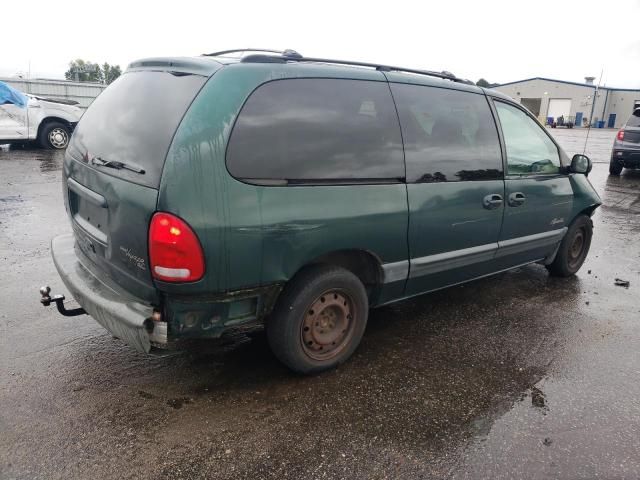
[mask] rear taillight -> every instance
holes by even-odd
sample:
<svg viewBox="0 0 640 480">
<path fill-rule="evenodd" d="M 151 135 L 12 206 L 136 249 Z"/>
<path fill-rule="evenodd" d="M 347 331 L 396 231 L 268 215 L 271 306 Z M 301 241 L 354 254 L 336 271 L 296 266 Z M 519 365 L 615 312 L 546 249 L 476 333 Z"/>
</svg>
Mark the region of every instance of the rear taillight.
<svg viewBox="0 0 640 480">
<path fill-rule="evenodd" d="M 624 129 L 622 129 L 618 131 L 617 135 L 617 139 L 621 141 L 625 140 L 624 139 Z"/>
<path fill-rule="evenodd" d="M 149 253 L 151 269 L 153 277 L 161 281 L 174 282 L 192 282 L 201 279 L 204 273 L 204 257 L 201 245 L 196 235 L 186 222 L 176 216 L 162 212 L 157 212 L 152 218 L 149 230 Z"/>
</svg>

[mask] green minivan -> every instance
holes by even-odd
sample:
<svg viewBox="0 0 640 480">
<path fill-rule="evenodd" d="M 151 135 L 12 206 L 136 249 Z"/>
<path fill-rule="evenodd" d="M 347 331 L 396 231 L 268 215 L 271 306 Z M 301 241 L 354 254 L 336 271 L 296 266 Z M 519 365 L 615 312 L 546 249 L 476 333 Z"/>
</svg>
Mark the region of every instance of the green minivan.
<svg viewBox="0 0 640 480">
<path fill-rule="evenodd" d="M 297 372 L 315 373 L 341 364 L 356 350 L 365 330 L 369 309 L 535 262 L 544 264 L 552 275 L 571 276 L 583 265 L 592 238 L 592 213 L 602 203 L 587 178 L 592 162 L 581 154 L 570 159 L 528 111 L 500 92 L 480 88 L 450 74 L 355 62 L 304 57 L 293 50 L 281 52 L 258 51 L 238 56 L 231 50 L 193 58 L 156 58 L 136 61 L 94 101 L 77 126 L 65 155 L 62 193 L 74 233 L 52 239 L 52 256 L 63 283 L 82 308 L 66 310 L 63 295 L 51 295 L 48 286 L 41 289 L 43 305 L 55 304 L 63 315 L 88 314 L 117 337 L 143 353 L 185 348 L 195 340 L 217 338 L 230 331 L 249 331 L 263 325 L 275 357 Z"/>
</svg>

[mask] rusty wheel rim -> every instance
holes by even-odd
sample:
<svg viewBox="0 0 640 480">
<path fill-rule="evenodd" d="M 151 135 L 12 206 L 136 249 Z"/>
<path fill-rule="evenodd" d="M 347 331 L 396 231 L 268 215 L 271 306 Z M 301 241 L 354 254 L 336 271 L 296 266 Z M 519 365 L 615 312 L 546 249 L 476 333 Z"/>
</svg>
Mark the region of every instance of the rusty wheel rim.
<svg viewBox="0 0 640 480">
<path fill-rule="evenodd" d="M 301 328 L 301 340 L 304 352 L 310 357 L 317 360 L 328 360 L 332 359 L 345 349 L 351 339 L 354 325 L 355 311 L 354 303 L 349 295 L 344 291 L 333 289 L 322 294 L 311 303 L 305 313 Z"/>
<path fill-rule="evenodd" d="M 580 261 L 586 244 L 585 239 L 585 233 L 583 229 L 579 229 L 576 233 L 569 249 L 568 256 L 569 264 L 572 268 Z"/>
</svg>

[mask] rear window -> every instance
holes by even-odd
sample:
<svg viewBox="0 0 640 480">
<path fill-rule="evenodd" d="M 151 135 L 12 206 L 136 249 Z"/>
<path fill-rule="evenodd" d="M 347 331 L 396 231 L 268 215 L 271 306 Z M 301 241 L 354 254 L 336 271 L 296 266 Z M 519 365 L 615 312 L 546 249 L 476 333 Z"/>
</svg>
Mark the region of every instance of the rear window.
<svg viewBox="0 0 640 480">
<path fill-rule="evenodd" d="M 405 177 L 400 130 L 393 102 L 387 84 L 381 82 L 338 79 L 291 79 L 270 82 L 258 88 L 247 100 L 237 120 L 229 142 L 227 153 L 227 166 L 232 176 L 253 183 L 293 184 L 297 183 L 367 181 L 394 181 Z"/>
<path fill-rule="evenodd" d="M 627 126 L 632 127 L 640 127 L 640 109 L 638 109 L 633 112 L 627 123 Z"/>
<path fill-rule="evenodd" d="M 125 169 L 93 167 L 104 173 L 143 185 L 158 188 L 166 155 L 176 128 L 193 99 L 206 80 L 204 76 L 157 71 L 127 72 L 109 86 L 92 104 L 83 116 L 73 136 L 69 154 L 78 159 L 88 152 L 89 161 L 96 156 L 105 161 L 116 161 L 141 167 L 146 173 L 141 174 Z"/>
</svg>

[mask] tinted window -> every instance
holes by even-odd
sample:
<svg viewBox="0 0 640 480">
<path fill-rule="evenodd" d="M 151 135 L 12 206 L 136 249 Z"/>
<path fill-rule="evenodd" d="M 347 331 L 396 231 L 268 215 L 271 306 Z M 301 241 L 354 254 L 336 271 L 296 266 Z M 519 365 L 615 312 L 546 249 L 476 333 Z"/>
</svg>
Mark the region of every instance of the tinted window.
<svg viewBox="0 0 640 480">
<path fill-rule="evenodd" d="M 407 168 L 407 180 L 417 182 L 433 182 L 479 180 L 502 178 L 502 163 L 497 130 L 488 103 L 483 95 L 418 85 L 392 84 L 392 90 L 398 109 L 402 128 Z"/>
<path fill-rule="evenodd" d="M 166 72 L 141 71 L 124 74 L 99 95 L 82 117 L 72 139 L 69 154 L 78 159 L 87 152 L 91 158 L 96 156 L 106 160 L 123 162 L 140 166 L 146 171 L 143 175 L 124 169 L 101 169 L 102 172 L 152 187 L 158 186 L 168 148 L 178 124 L 192 100 L 207 79 L 198 75 L 189 75 L 179 76 Z"/>
<path fill-rule="evenodd" d="M 391 179 L 404 177 L 404 171 L 400 131 L 392 99 L 386 83 L 337 79 L 292 79 L 271 82 L 259 87 L 248 99 L 237 120 L 229 142 L 227 154 L 227 164 L 231 175 L 250 181 L 270 180 L 309 181 L 318 180 Z"/>
<path fill-rule="evenodd" d="M 529 174 L 533 173 L 554 174 L 559 172 L 560 162 L 558 149 L 539 125 L 519 108 L 499 102 L 495 102 L 502 129 L 507 152 L 508 174 Z"/>
<path fill-rule="evenodd" d="M 636 110 L 635 110 L 629 119 L 627 123 L 627 126 L 632 127 L 640 127 L 640 109 Z"/>
</svg>

